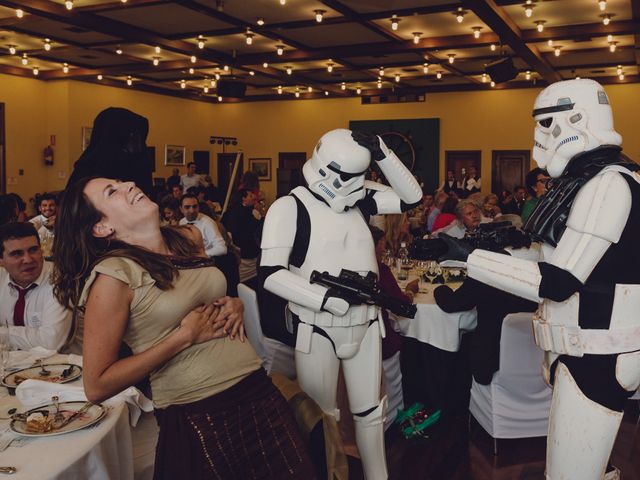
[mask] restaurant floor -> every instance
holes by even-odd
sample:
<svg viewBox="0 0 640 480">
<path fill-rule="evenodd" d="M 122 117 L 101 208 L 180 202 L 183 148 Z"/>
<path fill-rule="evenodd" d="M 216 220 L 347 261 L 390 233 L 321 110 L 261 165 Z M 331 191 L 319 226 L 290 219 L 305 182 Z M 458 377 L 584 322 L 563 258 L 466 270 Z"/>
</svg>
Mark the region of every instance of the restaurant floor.
<svg viewBox="0 0 640 480">
<path fill-rule="evenodd" d="M 431 432 L 429 438 L 406 441 L 393 426 L 387 434 L 387 460 L 389 468 L 389 479 L 395 480 L 544 480 L 544 463 L 546 438 L 498 440 L 498 456 L 493 456 L 493 439 L 472 419 L 470 431 L 466 417 L 456 417 L 445 421 Z M 612 458 L 613 464 L 622 469 L 622 480 L 640 480 L 640 428 L 636 424 L 640 411 L 640 404 L 635 401 L 628 401 L 623 421 L 614 448 Z M 359 480 L 363 478 L 360 462 L 349 457 L 350 480 Z"/>
</svg>

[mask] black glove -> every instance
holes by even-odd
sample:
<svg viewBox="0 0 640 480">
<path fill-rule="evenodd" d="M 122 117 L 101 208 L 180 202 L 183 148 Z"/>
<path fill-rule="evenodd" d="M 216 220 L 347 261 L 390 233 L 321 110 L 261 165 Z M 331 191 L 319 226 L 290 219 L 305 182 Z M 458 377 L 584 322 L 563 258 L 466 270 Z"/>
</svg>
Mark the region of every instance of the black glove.
<svg viewBox="0 0 640 480">
<path fill-rule="evenodd" d="M 380 138 L 376 135 L 371 134 L 359 131 L 352 131 L 352 136 L 353 140 L 363 147 L 369 150 L 371 154 L 372 159 L 376 161 L 383 160 L 386 156 L 382 150 L 380 146 Z"/>
<path fill-rule="evenodd" d="M 466 262 L 469 255 L 475 248 L 468 243 L 460 239 L 451 236 L 445 233 L 440 233 L 438 238 L 443 240 L 449 250 L 437 260 L 440 262 L 447 260 L 457 260 Z"/>
</svg>

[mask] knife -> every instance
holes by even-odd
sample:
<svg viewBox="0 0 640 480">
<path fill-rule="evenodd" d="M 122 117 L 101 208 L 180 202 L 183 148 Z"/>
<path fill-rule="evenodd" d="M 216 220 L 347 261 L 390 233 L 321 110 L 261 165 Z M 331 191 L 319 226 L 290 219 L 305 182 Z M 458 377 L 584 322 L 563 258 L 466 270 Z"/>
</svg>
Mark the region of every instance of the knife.
<svg viewBox="0 0 640 480">
<path fill-rule="evenodd" d="M 93 405 L 91 402 L 87 401 L 83 406 L 67 418 L 58 426 L 55 428 L 58 430 L 64 427 L 80 415 L 88 410 Z"/>
</svg>

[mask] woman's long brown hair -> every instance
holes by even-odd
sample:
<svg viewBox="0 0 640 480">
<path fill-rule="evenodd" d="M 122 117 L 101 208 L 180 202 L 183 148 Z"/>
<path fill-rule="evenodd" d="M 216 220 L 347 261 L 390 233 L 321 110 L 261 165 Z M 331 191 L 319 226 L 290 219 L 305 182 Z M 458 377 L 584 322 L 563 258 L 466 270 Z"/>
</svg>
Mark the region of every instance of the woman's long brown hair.
<svg viewBox="0 0 640 480">
<path fill-rule="evenodd" d="M 96 209 L 83 192 L 88 182 L 97 177 L 89 177 L 80 180 L 67 188 L 62 196 L 56 219 L 53 252 L 54 269 L 53 273 L 54 295 L 61 304 L 69 308 L 76 307 L 86 280 L 95 265 L 106 257 L 122 257 L 131 259 L 143 267 L 155 281 L 157 287 L 164 290 L 172 288 L 173 281 L 179 272 L 168 257 L 118 240 L 98 238 L 93 235 L 93 226 L 103 218 L 103 214 Z M 170 251 L 177 257 L 190 257 L 198 254 L 197 246 L 176 228 L 162 227 L 161 233 Z"/>
</svg>

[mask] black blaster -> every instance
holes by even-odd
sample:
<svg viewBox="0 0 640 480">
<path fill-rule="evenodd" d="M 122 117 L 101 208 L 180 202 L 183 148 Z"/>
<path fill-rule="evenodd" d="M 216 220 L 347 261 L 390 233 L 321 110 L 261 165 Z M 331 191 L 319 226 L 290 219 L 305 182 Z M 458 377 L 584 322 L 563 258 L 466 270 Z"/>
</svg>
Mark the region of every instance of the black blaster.
<svg viewBox="0 0 640 480">
<path fill-rule="evenodd" d="M 323 285 L 334 290 L 336 296 L 345 300 L 352 304 L 360 304 L 377 305 L 386 309 L 397 315 L 408 318 L 414 318 L 417 311 L 416 305 L 396 299 L 382 292 L 378 283 L 376 274 L 371 271 L 364 277 L 354 271 L 342 269 L 338 277 L 333 276 L 326 272 L 313 271 L 310 278 L 310 283 L 315 283 Z"/>
</svg>

